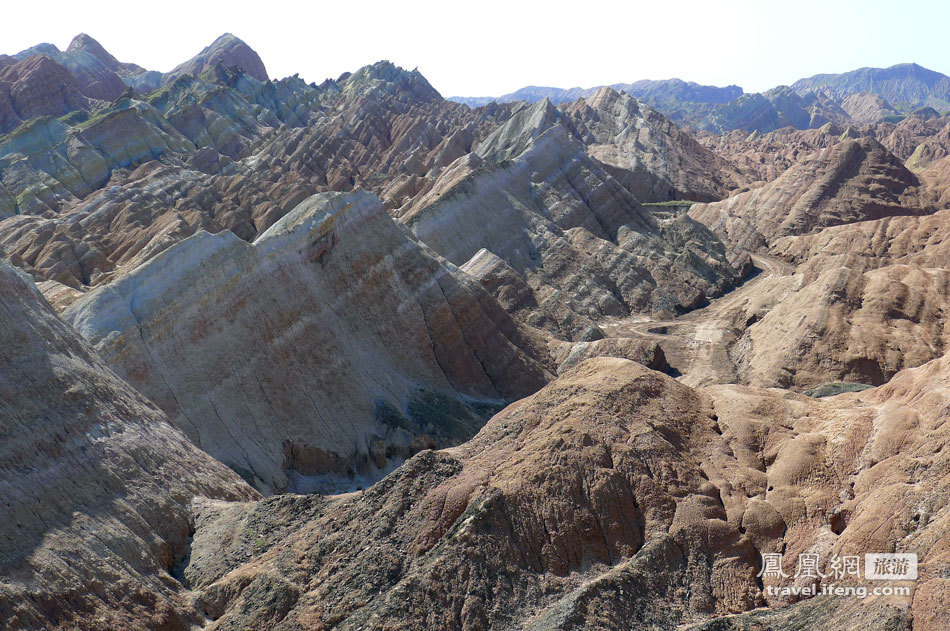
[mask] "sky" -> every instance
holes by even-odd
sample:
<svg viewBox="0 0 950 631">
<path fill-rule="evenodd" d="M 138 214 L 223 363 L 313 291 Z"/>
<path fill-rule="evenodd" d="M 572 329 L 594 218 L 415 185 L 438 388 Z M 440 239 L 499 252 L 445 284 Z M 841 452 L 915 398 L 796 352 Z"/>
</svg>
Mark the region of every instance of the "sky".
<svg viewBox="0 0 950 631">
<path fill-rule="evenodd" d="M 418 68 L 443 96 L 497 96 L 527 85 L 586 87 L 647 79 L 679 78 L 714 85 L 736 84 L 753 93 L 815 74 L 842 72 L 865 66 L 886 66 L 910 61 L 950 75 L 950 51 L 945 30 L 950 22 L 950 4 L 939 0 L 801 0 L 794 2 L 739 0 L 676 0 L 641 2 L 609 2 L 601 0 L 531 2 L 481 0 L 459 3 L 418 0 L 379 2 L 356 0 L 330 2 L 254 1 L 211 2 L 168 0 L 162 2 L 43 0 L 6 6 L 0 28 L 0 52 L 11 54 L 45 41 L 64 49 L 80 31 L 92 36 L 121 61 L 127 61 L 165 72 L 194 55 L 223 32 L 233 32 L 258 52 L 273 79 L 298 74 L 307 81 L 319 81 L 385 58 L 408 69 Z"/>
</svg>

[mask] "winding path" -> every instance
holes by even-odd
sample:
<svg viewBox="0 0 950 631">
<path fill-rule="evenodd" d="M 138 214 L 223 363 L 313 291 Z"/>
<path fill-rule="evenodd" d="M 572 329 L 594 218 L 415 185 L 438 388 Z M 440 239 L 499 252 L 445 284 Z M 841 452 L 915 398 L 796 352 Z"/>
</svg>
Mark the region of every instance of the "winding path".
<svg viewBox="0 0 950 631">
<path fill-rule="evenodd" d="M 747 312 L 757 313 L 758 305 L 770 304 L 787 289 L 794 273 L 794 266 L 773 257 L 749 253 L 759 273 L 728 293 L 711 301 L 704 307 L 672 319 L 660 320 L 629 318 L 601 328 L 611 337 L 643 337 L 658 341 L 670 364 L 681 373 L 680 380 L 691 386 L 698 386 L 735 382 L 737 378 L 735 366 L 729 354 L 730 349 L 749 322 Z"/>
</svg>

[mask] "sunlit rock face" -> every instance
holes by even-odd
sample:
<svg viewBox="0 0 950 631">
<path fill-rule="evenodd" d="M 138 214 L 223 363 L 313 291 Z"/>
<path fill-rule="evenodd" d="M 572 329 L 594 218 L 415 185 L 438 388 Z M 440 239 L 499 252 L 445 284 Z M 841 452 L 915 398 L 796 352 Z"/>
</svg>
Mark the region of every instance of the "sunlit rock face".
<svg viewBox="0 0 950 631">
<path fill-rule="evenodd" d="M 93 628 L 98 627 L 184 629 L 202 619 L 169 573 L 187 553 L 191 501 L 195 496 L 234 501 L 252 500 L 260 496 L 229 469 L 193 445 L 161 411 L 112 372 L 75 331 L 58 318 L 29 279 L 5 263 L 0 265 L 0 452 L 0 626 L 9 629 Z M 142 603 L 148 603 L 150 612 L 143 623 Z"/>
<path fill-rule="evenodd" d="M 97 288 L 72 304 L 63 315 L 121 375 L 165 410 L 195 443 L 267 492 L 291 488 L 290 476 L 349 475 L 379 470 L 425 446 L 459 443 L 475 433 L 493 408 L 534 391 L 546 382 L 541 345 L 515 323 L 480 286 L 422 245 L 385 213 L 378 199 L 367 193 L 327 194 L 311 197 L 250 244 L 229 233 L 199 233 L 172 247 L 117 281 Z"/>
</svg>

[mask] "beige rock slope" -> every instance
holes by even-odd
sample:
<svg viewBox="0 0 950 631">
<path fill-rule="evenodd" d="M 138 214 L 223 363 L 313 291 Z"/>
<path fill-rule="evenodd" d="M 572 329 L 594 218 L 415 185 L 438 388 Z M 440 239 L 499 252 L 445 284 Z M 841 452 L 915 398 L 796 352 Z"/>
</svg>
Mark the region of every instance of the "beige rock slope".
<svg viewBox="0 0 950 631">
<path fill-rule="evenodd" d="M 593 590 L 610 575 L 630 573 L 629 595 L 617 604 L 641 610 L 643 617 L 667 622 L 685 614 L 740 611 L 762 602 L 753 588 L 756 558 L 751 542 L 732 525 L 697 462 L 684 456 L 702 436 L 713 436 L 712 409 L 696 393 L 664 376 L 622 359 L 599 359 L 583 364 L 534 396 L 519 401 L 494 418 L 474 440 L 450 451 L 421 453 L 368 491 L 334 500 L 314 519 L 304 511 L 311 500 L 297 499 L 301 516 L 296 531 L 276 541 L 266 537 L 267 551 L 245 562 L 234 552 L 243 540 L 223 541 L 212 533 L 232 530 L 250 511 L 254 521 L 263 522 L 272 509 L 265 503 L 236 514 L 219 505 L 209 505 L 200 517 L 191 559 L 208 559 L 184 570 L 206 611 L 216 620 L 212 629 L 309 627 L 415 629 L 524 628 L 548 609 L 570 607 L 576 590 Z M 649 582 L 692 594 L 665 611 L 654 596 L 643 600 Z M 639 574 L 645 564 L 650 566 L 650 578 Z M 234 558 L 229 566 L 214 560 Z"/>
<path fill-rule="evenodd" d="M 723 237 L 732 247 L 758 249 L 797 265 L 796 274 L 770 310 L 747 313 L 737 322 L 737 340 L 730 352 L 740 382 L 754 385 L 807 388 L 838 380 L 881 385 L 903 368 L 917 366 L 944 354 L 947 340 L 944 320 L 950 279 L 945 272 L 946 254 L 943 244 L 947 211 L 938 211 L 941 158 L 921 163 L 916 176 L 871 137 L 844 141 L 814 153 L 768 184 L 713 204 L 695 205 L 689 213 Z M 928 144 L 939 157 L 940 138 L 936 136 Z"/>
<path fill-rule="evenodd" d="M 683 623 L 712 629 L 819 628 L 879 630 L 901 628 L 936 631 L 950 623 L 942 604 L 950 594 L 946 571 L 950 558 L 943 534 L 948 518 L 946 409 L 950 402 L 950 365 L 945 358 L 901 374 L 885 388 L 823 400 L 770 390 L 727 385 L 695 390 L 625 359 L 600 358 L 584 362 L 535 395 L 514 404 L 492 419 L 472 441 L 451 450 L 420 453 L 370 490 L 333 499 L 297 497 L 240 506 L 203 502 L 186 575 L 214 629 L 375 628 L 400 629 L 555 629 L 674 628 Z M 910 597 L 871 597 L 858 607 L 843 599 L 825 598 L 793 604 L 765 592 L 766 585 L 805 585 L 812 579 L 758 579 L 760 552 L 778 552 L 793 571 L 800 551 L 820 552 L 824 574 L 831 555 L 896 550 L 920 554 L 920 576 Z M 708 628 L 702 622 L 764 605 L 775 610 L 723 618 Z M 255 552 L 246 545 L 254 536 L 262 539 Z"/>
<path fill-rule="evenodd" d="M 605 86 L 587 100 L 582 99 L 560 106 L 577 133 L 588 147 L 590 155 L 610 167 L 617 167 L 611 173 L 622 182 L 642 201 L 673 199 L 700 201 L 718 201 L 746 182 L 746 178 L 728 160 L 704 147 L 687 131 L 678 127 L 663 115 L 626 94 Z"/>
<path fill-rule="evenodd" d="M 851 94 L 845 98 L 841 104 L 842 108 L 856 124 L 875 123 L 887 116 L 897 114 L 896 110 L 883 98 L 871 92 Z"/>
<path fill-rule="evenodd" d="M 705 228 L 683 216 L 657 221 L 622 184 L 586 153 L 584 145 L 573 137 L 563 115 L 546 100 L 520 110 L 476 147 L 475 155 L 458 159 L 441 177 L 448 182 L 434 199 L 424 198 L 412 210 L 399 216 L 422 241 L 456 264 L 477 275 L 509 307 L 528 314 L 526 321 L 566 340 L 593 340 L 603 335 L 597 323 L 636 312 L 687 310 L 733 285 L 742 273 L 727 262 L 724 246 Z"/>
<path fill-rule="evenodd" d="M 545 350 L 480 287 L 415 240 L 387 215 L 374 195 L 327 193 L 311 197 L 249 245 L 231 233 L 193 235 L 115 282 L 96 288 L 71 305 L 63 314 L 116 371 L 168 413 L 196 445 L 237 470 L 264 491 L 279 491 L 316 484 L 313 476 L 371 474 L 430 444 L 454 444 L 475 434 L 492 408 L 535 391 L 546 382 Z"/>
<path fill-rule="evenodd" d="M 948 253 L 945 237 L 949 211 L 941 211 L 931 215 L 894 217 L 828 228 L 815 234 L 777 239 L 772 252 L 797 264 L 797 288 L 744 333 L 733 353 L 744 381 L 758 385 L 791 385 L 812 387 L 828 381 L 841 380 L 881 385 L 903 368 L 920 365 L 945 353 L 948 339 L 944 315 L 950 290 L 950 278 L 946 271 Z"/>
<path fill-rule="evenodd" d="M 55 315 L 25 275 L 0 262 L 0 536 L 0 629 L 188 629 L 202 621 L 172 574 L 186 553 L 190 526 L 189 502 L 198 495 L 224 500 L 250 500 L 260 496 L 225 467 L 192 445 L 164 414 L 110 371 L 81 338 Z"/>
<path fill-rule="evenodd" d="M 808 233 L 824 227 L 891 216 L 920 213 L 917 195 L 918 179 L 878 142 L 871 138 L 861 138 L 857 140 L 847 140 L 813 153 L 765 186 L 710 204 L 698 204 L 690 209 L 690 216 L 708 226 L 730 244 L 753 250 L 765 247 L 778 237 Z"/>
</svg>

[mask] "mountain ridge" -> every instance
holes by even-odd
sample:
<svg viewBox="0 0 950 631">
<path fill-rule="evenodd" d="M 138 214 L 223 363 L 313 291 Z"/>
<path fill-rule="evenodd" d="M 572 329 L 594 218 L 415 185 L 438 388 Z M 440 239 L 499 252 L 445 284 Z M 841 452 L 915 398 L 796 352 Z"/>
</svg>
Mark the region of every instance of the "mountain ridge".
<svg viewBox="0 0 950 631">
<path fill-rule="evenodd" d="M 865 67 L 844 73 L 816 75 L 798 80 L 788 86 L 781 85 L 760 93 L 747 93 L 738 86 L 717 87 L 674 79 L 611 84 L 611 88 L 628 93 L 665 113 L 673 120 L 704 130 L 720 133 L 737 129 L 766 132 L 788 125 L 801 129 L 816 128 L 826 123 L 874 122 L 890 117 L 907 115 L 921 108 L 928 107 L 950 112 L 950 77 L 912 63 L 882 68 Z M 589 97 L 602 87 L 564 89 L 552 87 L 528 86 L 499 97 L 448 97 L 475 108 L 492 102 L 535 101 L 548 97 L 555 104 Z M 840 107 L 848 96 L 868 94 L 884 99 L 889 105 L 867 121 L 868 109 L 862 119 L 853 119 Z"/>
<path fill-rule="evenodd" d="M 475 109 L 443 98 L 422 74 L 382 60 L 314 85 L 294 76 L 272 81 L 249 47 L 227 33 L 170 74 L 121 63 L 88 35 L 77 35 L 66 52 L 40 45 L 22 58 L 0 59 L 0 195 L 0 628 L 22 631 L 310 629 L 609 631 L 623 628 L 746 631 L 765 628 L 944 631 L 950 627 L 950 448 L 950 326 L 950 119 L 924 107 L 905 117 L 884 96 L 777 88 L 758 94 L 673 81 L 638 85 L 658 106 L 607 85 L 571 101 L 491 102 Z M 788 589 L 831 584 L 835 557 L 894 550 L 919 555 L 919 576 L 911 591 L 864 599 L 787 597 Z M 790 575 L 804 553 L 819 556 L 818 577 Z M 789 575 L 762 573 L 766 553 L 779 556 Z M 99 98 L 116 78 L 123 84 L 116 99 Z M 686 121 L 703 121 L 721 133 L 688 128 Z"/>
</svg>

